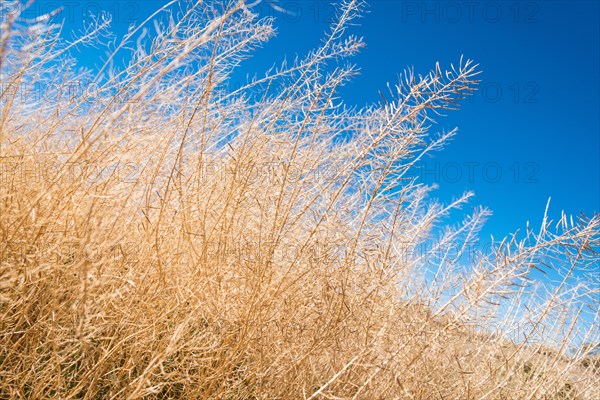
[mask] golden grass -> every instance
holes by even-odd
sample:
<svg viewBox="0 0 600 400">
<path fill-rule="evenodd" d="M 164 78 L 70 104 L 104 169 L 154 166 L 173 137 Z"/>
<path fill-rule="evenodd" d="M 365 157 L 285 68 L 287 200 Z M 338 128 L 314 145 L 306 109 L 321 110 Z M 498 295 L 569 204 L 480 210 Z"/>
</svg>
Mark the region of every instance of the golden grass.
<svg viewBox="0 0 600 400">
<path fill-rule="evenodd" d="M 553 231 L 546 217 L 539 232 L 528 230 L 519 241 L 515 235 L 495 244 L 490 254 L 467 254 L 488 211 L 477 208 L 460 226 L 444 228 L 443 216 L 467 202 L 469 192 L 447 206 L 428 199 L 429 189 L 406 177 L 410 167 L 426 153 L 440 147 L 454 132 L 432 139 L 428 132 L 431 115 L 452 108 L 475 88 L 477 71 L 471 62 L 463 62 L 444 73 L 439 66 L 424 78 L 408 72 L 389 103 L 354 112 L 336 106 L 335 90 L 354 74 L 353 67 L 324 68 L 360 50 L 362 41 L 344 36 L 344 29 L 360 10 L 355 0 L 345 3 L 323 46 L 297 62 L 235 91 L 227 91 L 227 79 L 234 65 L 273 34 L 269 20 L 259 20 L 239 2 L 211 7 L 200 3 L 162 24 L 150 42 L 139 42 L 127 67 L 112 70 L 109 64 L 95 74 L 78 72 L 68 60 L 73 51 L 107 33 L 109 25 L 101 20 L 72 46 L 60 41 L 57 27 L 43 23 L 21 23 L 16 12 L 3 16 L 0 46 L 1 97 L 0 124 L 0 398 L 99 398 L 340 399 L 595 399 L 600 395 L 600 374 L 585 343 L 598 338 L 598 259 L 599 217 L 570 219 L 563 215 Z M 82 95 L 65 95 L 73 81 L 90 80 Z M 547 270 L 558 283 L 535 281 L 532 272 Z M 41 100 L 26 91 L 38 84 L 51 88 Z M 138 31 L 123 39 L 135 47 Z"/>
</svg>

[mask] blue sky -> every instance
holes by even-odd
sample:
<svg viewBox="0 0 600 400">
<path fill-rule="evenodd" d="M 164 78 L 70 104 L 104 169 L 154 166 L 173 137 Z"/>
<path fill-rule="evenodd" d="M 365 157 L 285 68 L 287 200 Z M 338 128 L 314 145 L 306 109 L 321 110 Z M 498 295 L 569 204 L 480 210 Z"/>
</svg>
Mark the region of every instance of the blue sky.
<svg viewBox="0 0 600 400">
<path fill-rule="evenodd" d="M 484 239 L 491 234 L 498 238 L 525 226 L 527 220 L 538 227 L 548 198 L 552 196 L 551 215 L 558 218 L 561 211 L 577 214 L 581 211 L 589 215 L 600 210 L 600 53 L 600 1 L 436 1 L 372 0 L 367 2 L 366 13 L 348 33 L 364 37 L 367 46 L 360 55 L 350 60 L 360 67 L 361 73 L 353 82 L 341 90 L 340 96 L 348 105 L 361 106 L 380 100 L 379 91 L 386 92 L 386 83 L 395 84 L 399 74 L 407 67 L 414 67 L 415 72 L 425 74 L 439 61 L 443 67 L 458 63 L 461 54 L 480 64 L 482 83 L 473 98 L 462 103 L 461 109 L 439 119 L 432 132 L 459 127 L 459 133 L 446 149 L 425 160 L 417 174 L 426 183 L 439 183 L 439 189 L 434 193 L 443 201 L 449 201 L 466 190 L 472 190 L 477 194 L 470 204 L 486 206 L 494 212 L 482 234 Z M 289 13 L 275 11 L 270 0 L 261 2 L 255 9 L 261 16 L 275 16 L 278 35 L 243 65 L 233 79 L 243 80 L 247 73 L 262 75 L 269 67 L 305 54 L 319 44 L 334 10 L 331 0 L 278 0 L 277 6 Z M 33 17 L 63 5 L 66 31 L 79 28 L 89 13 L 109 12 L 113 17 L 115 32 L 125 32 L 129 24 L 142 21 L 166 1 L 153 0 L 59 1 L 39 0 L 28 13 Z"/>
<path fill-rule="evenodd" d="M 393 85 L 406 67 L 414 67 L 415 72 L 425 74 L 439 61 L 443 67 L 458 63 L 461 55 L 474 60 L 480 65 L 482 83 L 473 98 L 462 103 L 461 109 L 438 119 L 437 131 L 459 127 L 459 133 L 445 149 L 423 163 L 417 175 L 425 182 L 440 184 L 436 195 L 445 202 L 467 190 L 476 191 L 472 204 L 487 205 L 494 213 L 482 234 L 498 238 L 525 226 L 526 220 L 539 227 L 548 198 L 552 197 L 550 213 L 557 218 L 561 211 L 577 214 L 582 211 L 589 215 L 600 210 L 600 132 L 599 69 L 600 7 L 597 1 L 429 1 L 371 0 L 366 8 L 367 12 L 349 32 L 364 37 L 367 47 L 353 60 L 361 69 L 361 74 L 340 93 L 348 105 L 360 106 L 381 100 L 377 91 L 386 92 L 387 82 Z M 286 56 L 291 59 L 318 45 L 333 10 L 330 1 L 301 0 L 288 2 L 280 1 L 279 6 L 294 13 L 286 15 L 273 11 L 266 3 L 259 7 L 263 15 L 275 15 L 279 35 L 247 62 L 247 70 L 257 72 Z"/>
</svg>

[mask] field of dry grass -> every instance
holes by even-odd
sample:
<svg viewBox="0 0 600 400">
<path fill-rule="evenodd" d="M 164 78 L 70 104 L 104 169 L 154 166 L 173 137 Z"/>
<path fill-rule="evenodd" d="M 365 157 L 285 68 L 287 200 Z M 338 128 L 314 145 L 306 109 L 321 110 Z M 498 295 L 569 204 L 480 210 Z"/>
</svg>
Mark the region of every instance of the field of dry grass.
<svg viewBox="0 0 600 400">
<path fill-rule="evenodd" d="M 465 193 L 450 204 L 439 204 L 428 196 L 432 189 L 407 178 L 407 171 L 427 153 L 441 148 L 454 132 L 435 137 L 430 120 L 444 110 L 453 109 L 476 88 L 478 68 L 470 60 L 420 76 L 408 72 L 391 94 L 394 101 L 357 111 L 337 107 L 336 90 L 354 76 L 355 70 L 341 61 L 359 51 L 363 42 L 347 35 L 345 27 L 361 11 L 355 0 L 344 3 L 322 46 L 301 59 L 237 90 L 228 90 L 227 81 L 234 66 L 274 34 L 270 21 L 257 19 L 242 3 L 190 4 L 166 19 L 167 6 L 145 40 L 138 40 L 141 30 L 130 31 L 117 51 L 131 53 L 125 68 L 107 64 L 96 72 L 77 69 L 76 54 L 111 32 L 109 22 L 100 20 L 75 42 L 60 40 L 59 28 L 44 21 L 21 21 L 17 12 L 3 15 L 0 48 L 0 398 L 172 399 L 595 399 L 600 398 L 600 369 L 589 348 L 580 345 L 598 339 L 600 217 L 563 217 L 493 244 L 491 253 L 467 254 L 489 212 L 475 207 L 459 226 L 449 226 L 443 218 L 464 206 L 472 194 Z M 81 93 L 70 93 L 73 82 L 89 82 Z M 554 278 L 545 282 L 533 277 L 541 270 Z M 44 96 L 35 96 L 38 85 L 47 88 Z"/>
</svg>

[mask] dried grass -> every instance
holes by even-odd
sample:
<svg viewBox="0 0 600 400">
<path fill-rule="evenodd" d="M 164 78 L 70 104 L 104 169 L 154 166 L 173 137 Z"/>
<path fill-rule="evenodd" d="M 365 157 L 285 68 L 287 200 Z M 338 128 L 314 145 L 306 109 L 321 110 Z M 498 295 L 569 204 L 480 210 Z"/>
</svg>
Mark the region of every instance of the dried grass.
<svg viewBox="0 0 600 400">
<path fill-rule="evenodd" d="M 238 90 L 228 90 L 227 81 L 234 66 L 273 34 L 270 20 L 259 20 L 240 2 L 211 7 L 201 2 L 163 21 L 151 41 L 136 43 L 137 31 L 124 39 L 134 48 L 130 64 L 120 70 L 107 65 L 95 75 L 78 71 L 70 56 L 109 32 L 108 22 L 100 20 L 72 45 L 59 40 L 58 27 L 43 22 L 22 23 L 16 13 L 3 16 L 0 46 L 1 97 L 0 122 L 1 189 L 0 196 L 0 398 L 134 398 L 483 399 L 592 399 L 600 397 L 600 375 L 588 348 L 581 344 L 598 338 L 598 254 L 600 218 L 544 220 L 540 232 L 527 231 L 494 244 L 491 251 L 474 257 L 469 251 L 489 211 L 478 208 L 458 226 L 448 226 L 443 218 L 469 200 L 469 192 L 447 206 L 428 199 L 430 189 L 408 178 L 410 168 L 428 152 L 440 148 L 453 132 L 434 138 L 428 132 L 432 116 L 454 107 L 476 87 L 476 66 L 467 60 L 445 72 L 438 66 L 426 77 L 407 73 L 389 103 L 357 111 L 337 106 L 336 92 L 356 71 L 337 62 L 362 48 L 361 40 L 345 36 L 345 28 L 360 10 L 356 1 L 346 2 L 322 46 L 300 60 Z M 66 96 L 70 82 L 90 79 L 84 95 Z M 33 88 L 37 83 L 52 89 L 41 99 L 14 88 Z M 546 271 L 552 279 L 535 279 L 538 270 Z"/>
</svg>

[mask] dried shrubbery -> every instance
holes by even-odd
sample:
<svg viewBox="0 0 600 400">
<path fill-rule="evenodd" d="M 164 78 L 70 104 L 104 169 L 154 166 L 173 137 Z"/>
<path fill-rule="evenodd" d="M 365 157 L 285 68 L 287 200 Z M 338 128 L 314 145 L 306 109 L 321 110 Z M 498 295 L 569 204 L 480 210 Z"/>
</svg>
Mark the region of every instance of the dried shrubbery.
<svg viewBox="0 0 600 400">
<path fill-rule="evenodd" d="M 344 3 L 322 46 L 301 59 L 237 90 L 228 90 L 228 78 L 236 65 L 274 33 L 269 20 L 260 20 L 241 1 L 229 4 L 165 5 L 162 22 L 146 24 L 154 35 L 140 40 L 141 29 L 130 31 L 106 66 L 93 73 L 79 70 L 71 56 L 110 32 L 108 21 L 100 20 L 74 42 L 61 41 L 57 27 L 43 21 L 24 23 L 16 11 L 3 16 L 0 49 L 1 76 L 0 149 L 2 160 L 0 199 L 0 398 L 247 398 L 598 399 L 600 377 L 581 342 L 598 339 L 598 217 L 544 221 L 539 232 L 528 231 L 493 245 L 493 251 L 475 256 L 470 251 L 488 211 L 478 208 L 458 226 L 444 226 L 444 217 L 468 201 L 469 192 L 447 206 L 428 199 L 430 188 L 416 183 L 407 172 L 425 153 L 440 148 L 453 132 L 434 138 L 427 133 L 434 114 L 453 107 L 476 87 L 476 66 L 466 61 L 445 73 L 438 67 L 426 77 L 407 73 L 389 103 L 355 111 L 339 106 L 336 92 L 356 71 L 338 62 L 360 50 L 363 42 L 344 33 L 348 22 L 358 15 L 358 3 Z M 134 49 L 126 67 L 116 69 L 111 62 L 133 45 Z M 67 92 L 71 81 L 88 82 L 85 93 L 74 96 Z M 29 91 L 38 85 L 50 89 L 42 98 Z M 533 279 L 540 270 L 549 273 L 546 280 Z"/>
</svg>

